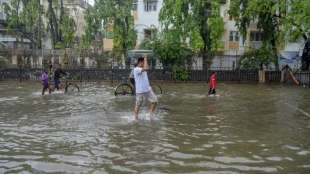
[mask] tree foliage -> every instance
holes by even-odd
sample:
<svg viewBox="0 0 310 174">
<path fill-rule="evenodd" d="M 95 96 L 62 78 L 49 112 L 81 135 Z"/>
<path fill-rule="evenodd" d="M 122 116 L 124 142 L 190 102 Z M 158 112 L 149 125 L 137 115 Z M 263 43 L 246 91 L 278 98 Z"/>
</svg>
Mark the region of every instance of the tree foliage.
<svg viewBox="0 0 310 174">
<path fill-rule="evenodd" d="M 62 32 L 63 38 L 63 43 L 66 48 L 72 47 L 72 45 L 74 41 L 76 29 L 76 25 L 74 19 L 68 16 L 69 15 L 64 15 L 62 22 L 60 26 Z"/>
<path fill-rule="evenodd" d="M 310 68 L 310 36 L 309 38 L 310 30 L 310 1 L 304 0 L 289 0 L 287 6 L 289 7 L 287 16 L 284 19 L 284 28 L 287 36 L 289 40 L 294 41 L 299 40 L 302 38 L 305 44 L 303 49 L 302 60 L 302 65 L 301 69 L 304 70 L 309 70 Z"/>
<path fill-rule="evenodd" d="M 185 44 L 181 42 L 178 38 L 179 38 L 178 32 L 174 30 L 170 30 L 162 33 L 161 32 L 161 36 L 158 37 L 151 42 L 151 46 L 154 52 L 155 56 L 159 58 L 165 68 L 170 68 L 174 65 L 179 66 L 184 66 L 185 61 L 190 61 L 191 58 L 193 54 L 192 50 Z"/>
<path fill-rule="evenodd" d="M 273 61 L 278 69 L 278 50 L 283 46 L 282 44 L 284 39 L 283 34 L 284 34 L 282 29 L 283 23 L 283 19 L 286 15 L 287 11 L 287 6 L 286 1 L 261 0 L 232 0 L 230 8 L 229 13 L 236 21 L 238 27 L 242 34 L 244 39 L 246 39 L 248 34 L 250 25 L 255 23 L 258 29 L 263 32 L 263 36 L 262 40 L 264 49 L 269 49 L 270 52 L 272 52 Z"/>
<path fill-rule="evenodd" d="M 91 47 L 92 46 L 92 42 L 96 39 L 96 34 L 100 33 L 101 31 L 101 27 L 102 27 L 100 19 L 98 15 L 97 9 L 93 7 L 89 7 L 86 11 L 84 17 L 86 25 L 85 30 L 85 32 L 82 37 L 82 48 L 87 49 Z"/>
<path fill-rule="evenodd" d="M 288 10 L 287 14 L 284 19 L 284 30 L 291 41 L 295 41 L 300 39 L 301 35 L 305 42 L 306 41 L 310 41 L 310 36 L 309 38 L 310 30 L 310 1 L 304 0 L 289 0 L 291 1 L 287 1 Z"/>
<path fill-rule="evenodd" d="M 42 20 L 41 17 L 40 13 L 42 9 L 40 5 L 39 0 L 11 0 L 7 2 L 9 3 L 4 3 L 2 8 L 3 8 L 5 13 L 7 17 L 8 25 L 8 29 L 14 33 L 18 36 L 21 36 L 22 38 L 26 38 L 32 41 L 33 45 L 36 46 L 40 47 L 41 45 L 41 35 L 38 34 L 41 28 L 40 21 Z"/>
<path fill-rule="evenodd" d="M 91 16 L 95 16 L 95 19 L 88 19 L 87 26 L 88 33 L 86 33 L 85 37 L 85 41 L 89 41 L 95 37 L 89 32 L 98 31 L 99 26 L 95 24 L 100 23 L 103 31 L 106 33 L 109 32 L 113 32 L 113 46 L 115 52 L 121 52 L 126 59 L 127 55 L 127 51 L 135 46 L 136 42 L 136 33 L 134 29 L 134 19 L 131 13 L 132 12 L 133 0 L 125 0 L 127 1 L 119 0 L 96 0 L 94 6 L 94 8 L 88 12 L 88 18 Z"/>
<path fill-rule="evenodd" d="M 256 69 L 257 70 L 261 70 L 269 66 L 270 66 L 271 63 L 273 58 L 272 56 L 273 56 L 269 49 L 264 47 L 263 47 L 259 49 L 254 49 L 250 50 L 243 55 L 242 56 L 239 62 L 239 65 L 241 69 L 248 69 L 252 70 Z"/>
<path fill-rule="evenodd" d="M 220 0 L 194 0 L 196 1 L 188 0 L 165 0 L 162 8 L 160 14 L 160 20 L 163 26 L 164 32 L 169 30 L 173 30 L 177 36 L 175 39 L 179 40 L 181 43 L 189 45 L 194 50 L 198 50 L 202 53 L 204 61 L 204 67 L 206 68 L 211 58 L 211 52 L 217 49 L 221 46 L 220 38 L 221 38 L 224 31 L 224 24 L 223 20 L 220 15 Z"/>
<path fill-rule="evenodd" d="M 46 15 L 48 19 L 48 23 L 47 24 L 49 33 L 50 33 L 51 38 L 53 47 L 56 48 L 63 48 L 72 46 L 73 40 L 74 42 L 74 37 L 76 30 L 76 26 L 75 22 L 72 17 L 71 17 L 65 12 L 64 1 L 65 0 L 47 0 L 48 4 L 48 7 L 46 11 Z"/>
<path fill-rule="evenodd" d="M 76 27 L 74 20 L 67 14 L 65 12 L 63 0 L 47 0 L 48 5 L 47 9 L 43 9 L 43 7 L 40 3 L 40 0 L 11 0 L 3 5 L 4 11 L 7 17 L 8 27 L 11 31 L 28 39 L 35 45 L 37 45 L 37 47 L 41 47 L 41 43 L 42 37 L 47 34 L 42 34 L 44 31 L 44 26 L 46 26 L 49 33 L 52 41 L 53 47 L 67 47 L 72 44 L 75 33 Z M 46 17 L 47 19 L 44 25 L 42 17 Z"/>
</svg>

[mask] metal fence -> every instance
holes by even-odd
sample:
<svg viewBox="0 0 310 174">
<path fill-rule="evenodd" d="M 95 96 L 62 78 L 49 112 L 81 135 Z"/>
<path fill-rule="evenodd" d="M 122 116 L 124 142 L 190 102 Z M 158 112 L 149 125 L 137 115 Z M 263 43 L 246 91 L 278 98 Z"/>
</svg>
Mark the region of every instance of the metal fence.
<svg viewBox="0 0 310 174">
<path fill-rule="evenodd" d="M 280 82 L 281 80 L 281 71 L 266 71 L 265 73 L 266 77 L 265 75 L 266 82 Z"/>
<path fill-rule="evenodd" d="M 209 77 L 212 72 L 217 72 L 217 81 L 234 82 L 259 82 L 259 74 L 257 70 L 218 70 L 214 71 L 196 70 L 188 70 L 187 72 L 188 78 L 184 81 L 208 81 Z M 70 80 L 86 81 L 118 81 L 123 80 L 128 78 L 131 70 L 123 69 L 67 69 L 65 71 L 69 73 Z M 11 68 L 5 69 L 0 69 L 0 80 L 39 80 L 43 69 L 33 69 Z M 171 81 L 179 81 L 176 78 L 175 72 L 168 70 L 152 70 L 148 73 L 150 80 Z M 281 71 L 265 71 L 265 78 L 266 82 L 281 82 Z M 302 83 L 300 84 L 310 85 L 310 73 L 295 72 L 296 79 L 297 79 Z"/>
<path fill-rule="evenodd" d="M 66 69 L 65 71 L 69 73 L 72 80 L 88 81 L 107 80 L 120 80 L 128 78 L 130 70 L 122 69 Z M 40 76 L 42 72 L 42 69 L 25 69 L 13 68 L 4 69 L 0 70 L 0 80 L 8 80 L 10 79 L 15 80 L 39 80 Z M 229 71 L 230 70 L 223 71 L 217 70 L 217 79 L 220 81 L 258 81 L 258 72 L 254 70 L 254 71 L 235 70 Z M 150 70 L 149 73 L 149 78 L 152 80 L 176 81 L 175 74 L 173 71 L 165 70 Z M 187 81 L 207 81 L 212 72 L 211 71 L 193 70 L 187 70 L 188 76 Z"/>
</svg>

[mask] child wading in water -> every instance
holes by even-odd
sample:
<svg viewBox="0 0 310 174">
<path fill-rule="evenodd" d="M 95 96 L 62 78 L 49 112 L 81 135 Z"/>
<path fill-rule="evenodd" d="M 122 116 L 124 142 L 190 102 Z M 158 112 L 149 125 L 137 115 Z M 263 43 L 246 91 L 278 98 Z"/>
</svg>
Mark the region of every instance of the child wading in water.
<svg viewBox="0 0 310 174">
<path fill-rule="evenodd" d="M 211 77 L 210 75 L 209 86 L 210 87 L 209 90 L 208 95 L 210 96 L 211 95 L 215 95 L 216 93 L 216 72 L 212 72 Z"/>
<path fill-rule="evenodd" d="M 42 94 L 43 96 L 45 92 L 48 88 L 50 94 L 51 92 L 51 90 L 49 84 L 49 79 L 47 71 L 44 71 L 41 76 L 42 85 L 43 87 L 42 92 Z"/>
</svg>

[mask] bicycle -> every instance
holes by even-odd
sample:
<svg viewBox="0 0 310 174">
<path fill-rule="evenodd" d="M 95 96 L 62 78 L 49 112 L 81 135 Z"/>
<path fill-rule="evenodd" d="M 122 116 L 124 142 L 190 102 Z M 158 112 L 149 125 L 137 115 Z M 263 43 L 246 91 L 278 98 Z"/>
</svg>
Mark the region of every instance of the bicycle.
<svg viewBox="0 0 310 174">
<path fill-rule="evenodd" d="M 60 87 L 61 88 L 65 88 L 64 89 L 64 93 L 80 92 L 80 88 L 79 87 L 75 82 L 68 80 L 70 78 L 67 76 L 63 78 L 64 82 L 64 87 L 63 86 L 62 84 Z M 54 83 L 52 88 L 51 86 L 50 88 L 51 92 L 54 92 L 55 90 L 56 89 Z"/>
<path fill-rule="evenodd" d="M 124 81 L 118 85 L 117 86 L 115 89 L 114 94 L 116 96 L 134 96 L 135 94 L 135 88 L 129 81 L 128 83 L 128 79 Z M 158 95 L 162 94 L 163 92 L 161 86 L 156 84 L 151 84 L 151 87 L 154 93 Z"/>
</svg>

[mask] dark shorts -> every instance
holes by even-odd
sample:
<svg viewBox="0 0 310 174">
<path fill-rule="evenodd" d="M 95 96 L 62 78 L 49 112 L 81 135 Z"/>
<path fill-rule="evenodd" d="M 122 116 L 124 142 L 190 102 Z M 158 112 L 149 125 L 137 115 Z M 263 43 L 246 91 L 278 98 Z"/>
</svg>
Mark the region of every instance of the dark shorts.
<svg viewBox="0 0 310 174">
<path fill-rule="evenodd" d="M 61 88 L 59 86 L 61 82 L 60 81 L 59 79 L 54 79 L 55 88 L 57 89 Z"/>
</svg>

